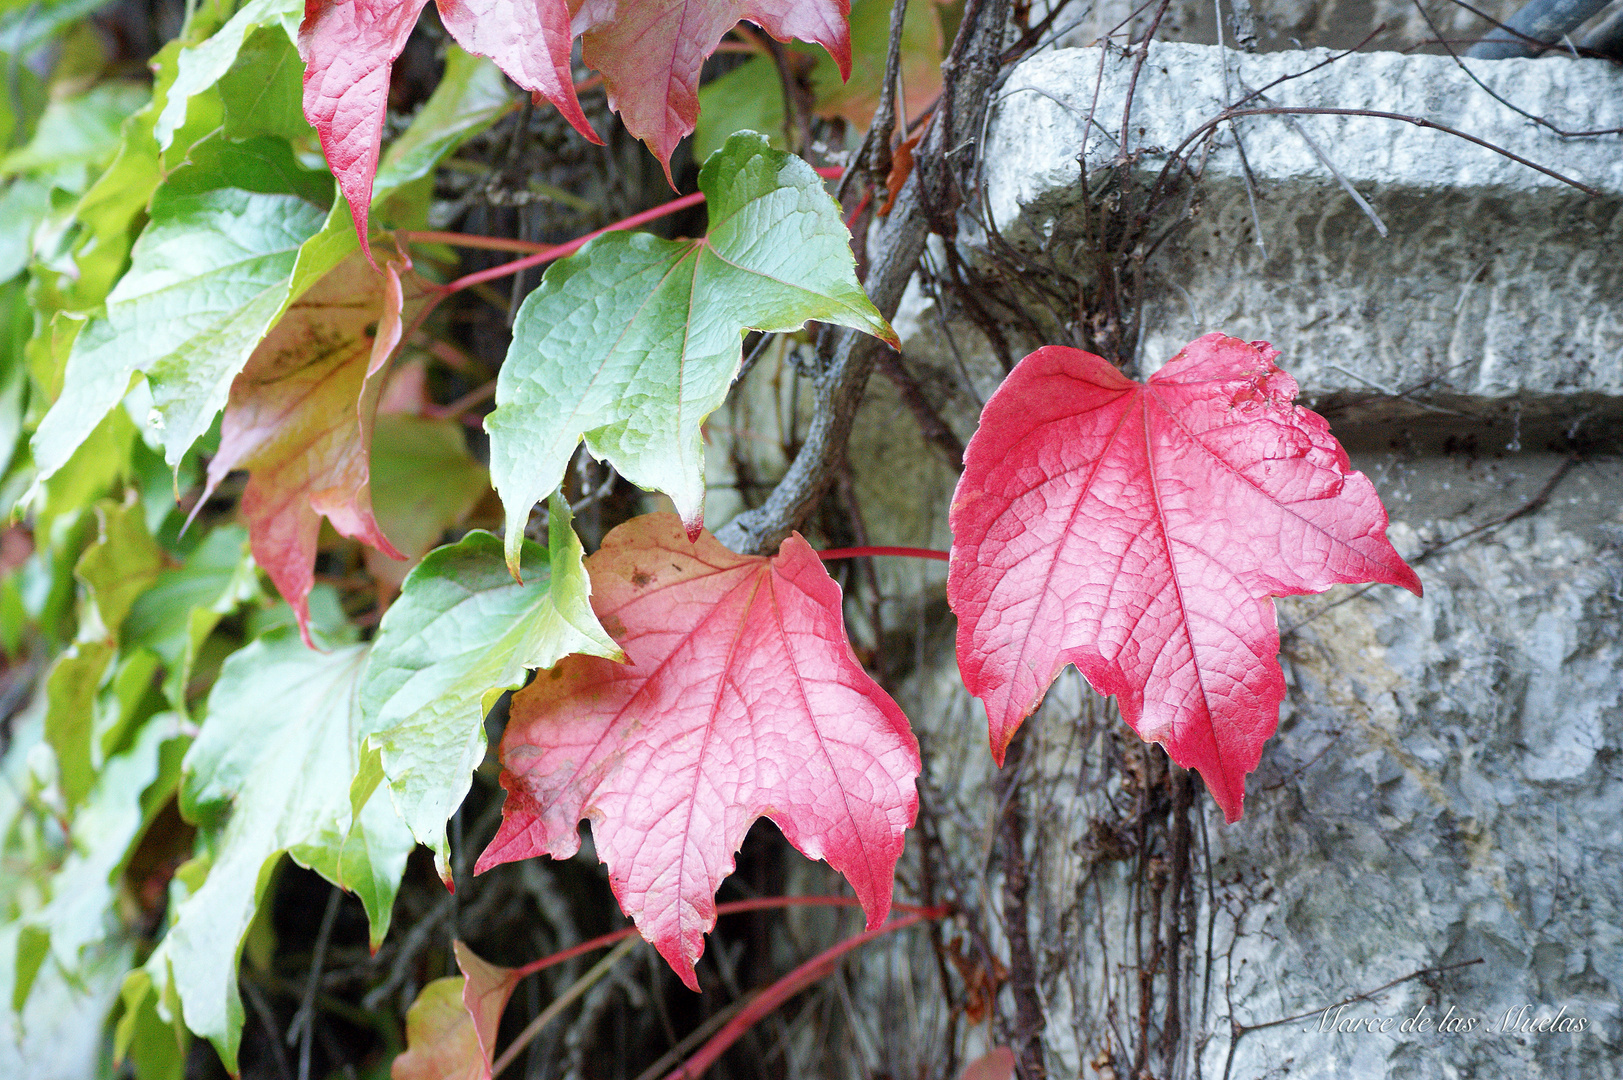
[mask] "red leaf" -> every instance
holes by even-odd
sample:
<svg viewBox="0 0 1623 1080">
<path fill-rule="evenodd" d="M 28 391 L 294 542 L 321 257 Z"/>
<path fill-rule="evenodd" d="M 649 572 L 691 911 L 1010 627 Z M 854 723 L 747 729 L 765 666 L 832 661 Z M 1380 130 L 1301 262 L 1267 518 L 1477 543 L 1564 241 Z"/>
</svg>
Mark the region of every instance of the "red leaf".
<svg viewBox="0 0 1623 1080">
<path fill-rule="evenodd" d="M 1066 664 L 1073 662 L 1099 693 L 1116 695 L 1125 721 L 1182 765 L 1198 769 L 1230 822 L 1241 816 L 1245 781 L 1276 725 L 1284 689 L 1271 596 L 1319 592 L 1337 583 L 1383 582 L 1421 593 L 1419 580 L 1384 537 L 1388 518 L 1370 481 L 1351 467 L 1322 417 L 1292 404 L 1298 384 L 1272 363 L 1278 350 L 1213 333 L 1194 341 L 1144 385 L 1128 379 L 1101 358 L 1073 349 L 1047 346 L 1025 358 L 988 402 L 966 454 L 950 517 L 954 538 L 947 596 L 959 619 L 958 658 L 966 685 L 987 707 L 993 751 L 999 762 L 1013 734 Z"/>
<path fill-rule="evenodd" d="M 391 1067 L 391 1080 L 491 1080 L 494 1048 L 501 1017 L 521 974 L 519 970 L 493 965 L 481 959 L 461 941 L 453 941 L 455 957 L 463 976 L 437 980 L 423 989 L 407 1015 L 408 1049 L 397 1056 Z"/>
<path fill-rule="evenodd" d="M 461 977 L 451 976 L 432 981 L 421 990 L 406 1016 L 407 1049 L 398 1054 L 391 1064 L 390 1080 L 487 1080 L 489 1073 L 482 1058 L 479 1042 L 472 1020 L 460 999 L 466 981 Z"/>
<path fill-rule="evenodd" d="M 455 957 L 465 980 L 462 996 L 463 1008 L 473 1024 L 483 1065 L 483 1077 L 487 1080 L 491 1077 L 496 1040 L 503 1012 L 521 977 L 521 971 L 488 963 L 474 953 L 462 941 L 454 941 Z"/>
<path fill-rule="evenodd" d="M 851 59 L 849 0 L 798 0 L 792 3 L 761 0 L 577 0 L 576 31 L 584 30 L 583 60 L 603 75 L 610 103 L 630 133 L 644 141 L 665 167 L 669 179 L 669 157 L 681 139 L 693 131 L 698 114 L 698 80 L 702 64 L 732 27 L 744 18 L 756 23 L 781 42 L 796 39 L 821 43 L 838 64 L 842 77 L 849 78 Z"/>
<path fill-rule="evenodd" d="M 894 868 L 917 807 L 918 749 L 904 715 L 856 661 L 844 634 L 840 592 L 811 548 L 795 534 L 772 559 L 734 555 L 706 532 L 693 544 L 675 514 L 645 515 L 613 530 L 588 561 L 594 611 L 631 658 L 628 664 L 571 655 L 515 695 L 501 749 L 507 798 L 501 829 L 479 860 L 475 871 L 540 853 L 566 859 L 579 849 L 578 821 L 590 817 L 596 846 L 622 907 L 689 986 L 698 989 L 693 966 L 715 921 L 714 897 L 751 823 L 769 816 L 803 854 L 826 860 L 849 879 L 874 928 L 888 915 Z"/>
<path fill-rule="evenodd" d="M 378 161 L 392 65 L 400 54 L 426 0 L 308 0 L 297 43 L 304 63 L 304 114 L 318 132 L 326 158 L 351 209 L 363 249 L 367 249 L 367 218 Z M 572 84 L 570 16 L 564 0 L 438 0 L 444 28 L 469 52 L 490 57 L 520 86 L 554 103 L 567 120 L 589 140 L 600 143 L 581 110 Z"/>
<path fill-rule="evenodd" d="M 209 466 L 206 497 L 231 469 L 248 469 L 250 476 L 239 507 L 248 525 L 253 556 L 297 614 L 301 631 L 309 645 L 307 596 L 311 588 L 321 514 L 342 534 L 360 540 L 396 558 L 402 558 L 379 529 L 373 515 L 369 486 L 370 435 L 383 380 L 374 378 L 401 339 L 403 317 L 420 309 L 427 298 L 426 287 L 405 262 L 387 261 L 380 275 L 358 251 L 334 268 L 294 303 L 255 351 L 233 383 L 223 420 L 220 447 Z"/>
<path fill-rule="evenodd" d="M 960 1075 L 959 1080 L 1012 1080 L 1015 1074 L 1016 1060 L 1011 1049 L 1005 1046 L 998 1046 L 968 1064 Z"/>
</svg>

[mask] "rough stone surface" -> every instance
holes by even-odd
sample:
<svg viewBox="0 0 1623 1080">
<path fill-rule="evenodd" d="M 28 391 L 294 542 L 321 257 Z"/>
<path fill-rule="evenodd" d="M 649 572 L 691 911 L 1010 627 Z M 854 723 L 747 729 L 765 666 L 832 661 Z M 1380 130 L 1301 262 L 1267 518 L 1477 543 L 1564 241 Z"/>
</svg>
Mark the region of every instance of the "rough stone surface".
<svg viewBox="0 0 1623 1080">
<path fill-rule="evenodd" d="M 1623 439 L 1623 139 L 1565 143 L 1491 111 L 1455 82 L 1449 60 L 1376 55 L 1269 92 L 1277 101 L 1356 103 L 1424 114 L 1491 137 L 1606 190 L 1600 200 L 1415 129 L 1308 118 L 1303 124 L 1388 225 L 1384 240 L 1291 129 L 1261 117 L 1243 126 L 1267 253 L 1261 251 L 1230 141 L 1207 155 L 1194 223 L 1151 268 L 1141 371 L 1211 328 L 1272 341 L 1387 502 L 1395 544 L 1418 563 L 1425 598 L 1382 586 L 1279 601 L 1288 701 L 1248 791 L 1246 818 L 1232 826 L 1201 796 L 1193 898 L 1185 918 L 1179 1057 L 1142 1063 L 1154 1078 L 1623 1078 Z M 1049 1076 L 1134 1076 L 1146 884 L 1158 871 L 1115 826 L 1133 806 L 1150 758 L 1107 703 L 1068 670 L 1029 723 L 1031 745 L 1018 782 L 1034 884 L 1028 928 L 1037 953 Z M 984 710 L 961 689 L 940 564 L 878 559 L 879 605 L 848 604 L 861 647 L 877 648 L 922 742 L 936 886 L 972 906 L 998 910 L 998 776 L 987 749 Z M 1010 79 L 990 134 L 986 193 L 1006 234 L 1063 269 L 1075 198 L 1078 102 L 1090 99 L 1099 52 L 1062 52 L 1030 62 Z M 876 375 L 853 432 L 848 498 L 861 508 L 869 543 L 945 547 L 954 472 L 924 441 L 896 389 Z M 953 1023 L 940 1009 L 933 955 L 919 934 L 865 951 L 852 984 L 896 1045 L 871 1048 L 866 1061 L 895 1075 L 944 1069 L 941 1046 Z M 959 308 L 914 285 L 896 320 L 908 367 L 935 410 L 966 440 L 1004 367 Z M 791 356 L 765 360 L 713 430 L 711 481 L 753 492 L 781 471 L 799 422 Z M 1141 84 L 1143 147 L 1168 147 L 1221 105 L 1221 69 L 1211 48 L 1154 46 Z M 1600 65 L 1500 60 L 1494 85 L 1582 124 L 1623 124 L 1623 76 Z M 1237 56 L 1235 69 L 1255 87 L 1324 55 Z M 921 892 L 923 840 L 910 837 L 902 892 Z M 1495 525 L 1545 491 L 1575 444 L 1584 452 L 1532 512 Z M 1378 1030 L 1336 1033 L 1322 1010 L 1353 997 L 1339 1018 Z M 998 1032 L 959 1027 L 963 1054 L 979 1053 Z M 1012 317 L 1003 325 L 1017 357 L 1032 347 Z M 1160 165 L 1152 151 L 1134 169 L 1138 185 Z M 1147 1024 L 1160 1035 L 1167 1002 L 1156 998 Z M 994 917 L 988 944 L 1008 947 Z"/>
<path fill-rule="evenodd" d="M 1233 133 L 1220 131 L 1204 161 L 1192 221 L 1149 265 L 1140 366 L 1150 371 L 1207 328 L 1274 342 L 1308 397 L 1344 408 L 1363 401 L 1361 420 L 1468 413 L 1467 422 L 1548 418 L 1559 423 L 1616 409 L 1623 390 L 1623 262 L 1612 254 L 1623 247 L 1623 140 L 1615 135 L 1567 141 L 1496 102 L 1449 58 L 1374 53 L 1349 56 L 1267 91 L 1270 102 L 1284 106 L 1374 109 L 1428 118 L 1473 134 L 1602 190 L 1600 198 L 1445 133 L 1369 117 L 1247 117 L 1236 122 L 1253 179 L 1254 215 Z M 1094 88 L 1099 92 L 1085 157 L 1096 178 L 1114 159 L 1131 59 L 1097 50 L 1062 50 L 1037 57 L 1018 68 L 1005 86 L 989 140 L 986 191 L 993 221 L 1015 244 L 1044 251 L 1063 269 L 1077 240 L 1078 156 Z M 1159 44 L 1151 48 L 1135 94 L 1133 184 L 1148 188 L 1167 160 L 1167 151 L 1245 92 L 1330 59 L 1328 51 L 1244 55 L 1197 45 Z M 1623 68 L 1598 61 L 1554 60 L 1477 61 L 1471 70 L 1500 96 L 1573 131 L 1623 127 Z M 1383 238 L 1309 145 L 1309 139 L 1365 198 L 1389 232 Z"/>
<path fill-rule="evenodd" d="M 1247 815 L 1231 827 L 1206 803 L 1209 872 L 1197 881 L 1188 1015 L 1196 1042 L 1176 1076 L 1607 1078 L 1623 1074 L 1623 769 L 1623 464 L 1614 458 L 1575 466 L 1542 511 L 1442 550 L 1419 565 L 1425 599 L 1386 587 L 1280 601 L 1284 667 L 1291 687 L 1279 729 L 1248 785 Z M 1100 862 L 1089 831 L 1131 801 L 1104 763 L 1134 737 L 1072 670 L 1064 674 L 1033 721 L 1034 759 L 1021 785 L 1032 819 L 1033 938 L 1041 943 L 1050 1075 L 1093 1076 L 1131 992 L 1134 878 L 1126 863 Z M 924 658 L 899 697 L 919 731 L 946 846 L 974 867 L 987 849 L 997 800 L 983 713 L 958 682 L 949 621 L 919 609 Z M 1563 461 L 1557 454 L 1426 457 L 1389 453 L 1357 456 L 1394 514 L 1393 539 L 1407 556 L 1510 512 L 1537 492 Z M 1393 1018 L 1389 1032 L 1321 1032 L 1322 1009 L 1418 971 L 1481 959 L 1482 963 L 1403 984 L 1348 1007 L 1344 1018 Z M 911 497 L 926 521 L 950 491 L 910 469 L 893 502 Z M 1506 1014 L 1526 1007 L 1518 1019 L 1583 1018 L 1579 1032 L 1502 1031 Z M 1452 1014 L 1473 1022 L 1470 1030 L 1403 1033 L 1397 1026 L 1423 1008 L 1434 1024 Z M 1230 1021 L 1258 1026 L 1306 1012 L 1308 1019 L 1230 1037 Z M 881 473 L 893 458 L 868 459 L 868 470 Z"/>
<path fill-rule="evenodd" d="M 1467 8 L 1459 4 L 1429 5 L 1424 12 L 1410 0 L 1173 0 L 1159 19 L 1157 39 L 1218 45 L 1218 12 L 1222 17 L 1222 44 L 1267 52 L 1311 47 L 1356 48 L 1406 51 L 1416 48 L 1442 52 L 1436 41 L 1441 35 L 1461 48 L 1481 36 L 1495 21 L 1507 20 L 1521 5 L 1520 0 L 1484 0 Z M 1096 0 L 1085 5 L 1071 4 L 1056 21 L 1058 46 L 1090 46 L 1105 38 L 1122 45 L 1143 39 L 1159 5 L 1144 5 L 1134 0 Z M 1033 4 L 1034 16 L 1046 14 L 1047 6 L 1040 2 Z M 1594 26 L 1605 20 L 1603 14 L 1587 25 Z M 1571 36 L 1582 41 L 1582 30 Z"/>
</svg>

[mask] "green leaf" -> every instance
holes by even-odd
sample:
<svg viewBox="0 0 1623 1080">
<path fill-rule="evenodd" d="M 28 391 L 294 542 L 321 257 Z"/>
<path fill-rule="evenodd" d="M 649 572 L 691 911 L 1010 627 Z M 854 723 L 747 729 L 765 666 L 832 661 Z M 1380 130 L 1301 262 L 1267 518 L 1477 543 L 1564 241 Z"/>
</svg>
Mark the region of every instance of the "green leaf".
<svg viewBox="0 0 1623 1080">
<path fill-rule="evenodd" d="M 100 306 L 127 264 L 136 225 L 141 221 L 166 169 L 175 170 L 188 149 L 219 124 L 219 109 L 196 108 L 198 115 L 175 139 L 171 151 L 177 158 L 165 162 L 151 133 L 176 74 L 176 58 L 185 41 L 171 41 L 150 62 L 155 75 L 152 101 L 123 122 L 119 149 L 111 163 L 80 200 L 72 215 L 79 228 L 72 242 L 71 266 L 45 276 L 38 305 L 47 326 L 55 310 L 87 311 Z M 205 4 L 196 8 L 184 34 L 205 33 L 215 25 L 209 17 L 215 5 Z"/>
<path fill-rule="evenodd" d="M 223 616 L 261 595 L 246 530 L 238 525 L 226 525 L 211 531 L 180 567 L 161 571 L 153 585 L 136 599 L 123 626 L 122 639 L 127 646 L 151 650 L 167 667 L 163 690 L 173 708 L 186 712 L 186 690 L 199 648 Z"/>
<path fill-rule="evenodd" d="M 445 824 L 469 790 L 471 774 L 485 756 L 484 716 L 501 692 L 521 685 L 530 669 L 551 666 L 576 651 L 616 659 L 623 655 L 592 613 L 583 551 L 570 526 L 567 505 L 556 495 L 550 501 L 549 572 L 538 572 L 525 584 L 517 584 L 502 566 L 500 541 L 488 533 L 474 531 L 457 544 L 432 551 L 405 581 L 402 595 L 387 611 L 361 684 L 361 705 L 367 745 L 379 751 L 396 807 L 419 840 L 433 848 L 443 877 L 448 853 Z M 536 544 L 525 544 L 532 565 L 544 555 Z"/>
<path fill-rule="evenodd" d="M 6 5 L 7 13 L 0 21 L 0 53 L 15 55 L 26 55 L 37 45 L 52 37 L 57 31 L 81 19 L 108 4 L 111 0 L 42 0 L 35 2 L 17 0 Z"/>
<path fill-rule="evenodd" d="M 0 152 L 8 151 L 29 141 L 48 102 L 47 93 L 38 76 L 25 64 L 13 65 L 9 56 L 0 47 L 0 64 L 6 65 L 7 73 L 15 80 L 7 87 L 10 107 L 0 111 Z"/>
<path fill-rule="evenodd" d="M 160 147 L 166 149 L 172 144 L 176 132 L 187 120 L 188 109 L 193 98 L 210 90 L 230 72 L 250 34 L 261 27 L 277 27 L 286 19 L 296 20 L 303 12 L 303 0 L 249 0 L 231 19 L 205 40 L 180 52 L 177 61 L 177 74 L 154 128 L 154 135 Z M 231 113 L 228 93 L 227 98 L 227 116 Z"/>
<path fill-rule="evenodd" d="M 94 174 L 114 156 L 120 145 L 120 132 L 125 119 L 142 108 L 150 98 L 150 91 L 141 84 L 107 81 L 78 96 L 53 102 L 48 106 L 30 143 L 0 159 L 0 177 L 34 173 L 62 188 L 76 192 L 84 190 Z"/>
<path fill-rule="evenodd" d="M 0 284 L 0 477 L 9 471 L 22 435 L 26 408 L 29 398 L 29 379 L 23 351 L 32 317 L 22 283 L 14 281 Z M 10 507 L 0 507 L 8 512 Z"/>
<path fill-rule="evenodd" d="M 96 769 L 93 753 L 96 699 L 116 651 L 114 646 L 101 640 L 73 643 L 54 663 L 46 681 L 46 740 L 55 751 L 59 783 L 63 798 L 69 807 L 78 806 L 88 796 L 95 782 Z"/>
<path fill-rule="evenodd" d="M 129 1061 L 137 1080 L 184 1080 L 186 1058 L 189 1046 L 189 1034 L 176 1015 L 174 1022 L 165 1022 L 159 1014 L 151 976 L 143 969 L 137 969 L 126 976 L 121 992 L 124 1011 L 116 1027 L 114 1042 L 114 1063 Z"/>
<path fill-rule="evenodd" d="M 47 708 L 44 737 L 56 754 L 62 795 L 69 807 L 78 806 L 90 794 L 100 762 L 95 743 L 98 721 L 97 697 L 117 649 L 117 632 L 137 595 L 156 579 L 163 558 L 147 532 L 141 506 L 105 503 L 95 508 L 100 526 L 98 539 L 81 554 L 75 573 L 85 590 L 77 641 L 54 663 L 46 682 Z M 126 720 L 126 710 L 119 708 L 112 724 Z"/>
<path fill-rule="evenodd" d="M 19 177 L 11 183 L 0 197 L 0 281 L 6 281 L 20 273 L 27 265 L 32 254 L 32 243 L 34 231 L 45 218 L 50 209 L 50 186 L 44 182 L 26 177 Z"/>
<path fill-rule="evenodd" d="M 774 147 L 782 147 L 784 118 L 782 81 L 775 63 L 768 57 L 756 56 L 698 89 L 699 113 L 694 130 L 692 151 L 696 159 L 703 159 L 721 149 L 730 136 L 741 131 L 754 131 L 768 134 Z"/>
<path fill-rule="evenodd" d="M 36 516 L 35 523 L 36 534 L 50 530 L 59 518 L 86 509 L 97 499 L 109 494 L 128 471 L 133 447 L 138 434 L 133 423 L 123 409 L 106 412 L 98 421 L 86 425 L 88 430 L 81 442 L 69 449 L 67 459 L 41 485 L 37 478 L 31 494 Z"/>
<path fill-rule="evenodd" d="M 395 414 L 378 416 L 372 435 L 370 471 L 372 510 L 383 532 L 410 562 L 402 563 L 367 550 L 367 563 L 373 574 L 398 587 L 417 560 L 438 543 L 445 529 L 462 522 L 489 490 L 488 471 L 468 454 L 463 428 L 458 422 Z"/>
<path fill-rule="evenodd" d="M 254 31 L 243 44 L 231 68 L 216 84 L 224 107 L 224 136 L 233 139 L 269 135 L 307 146 L 318 146 L 316 131 L 305 118 L 302 109 L 302 85 L 304 66 L 287 31 L 280 26 L 267 26 Z"/>
<path fill-rule="evenodd" d="M 395 896 L 415 842 L 397 813 L 385 791 L 379 791 L 363 805 L 347 830 L 330 831 L 310 842 L 290 847 L 289 854 L 300 864 L 314 870 L 342 888 L 358 896 L 368 917 L 370 944 L 374 951 L 382 945 L 390 926 Z"/>
<path fill-rule="evenodd" d="M 350 787 L 359 765 L 360 717 L 355 688 L 368 651 L 365 645 L 340 647 L 326 653 L 305 649 L 296 636 L 284 633 L 254 642 L 228 657 L 209 697 L 207 718 L 186 758 L 180 810 L 191 821 L 207 824 L 227 815 L 206 880 L 178 906 L 176 921 L 146 966 L 159 990 L 177 992 L 187 1027 L 212 1041 L 229 1071 L 236 1073 L 243 1013 L 235 974 L 242 945 L 281 851 L 361 894 L 375 923 L 385 919 L 413 840 L 388 807 L 351 814 Z"/>
<path fill-rule="evenodd" d="M 163 554 L 149 534 L 143 507 L 137 503 L 122 504 L 106 501 L 96 507 L 100 528 L 97 542 L 87 548 L 78 563 L 76 574 L 86 587 L 87 597 L 79 635 L 82 640 L 106 639 L 113 641 L 137 597 L 155 582 L 163 563 Z"/>
<path fill-rule="evenodd" d="M 491 472 L 507 513 L 505 555 L 511 570 L 518 572 L 519 544 L 531 506 L 559 485 L 580 438 L 636 485 L 669 493 L 691 534 L 701 525 L 704 487 L 700 424 L 722 401 L 739 367 L 745 330 L 790 331 L 813 319 L 856 328 L 894 342 L 897 338 L 857 283 L 848 237 L 835 205 L 808 164 L 770 148 L 764 136 L 736 134 L 702 168 L 699 183 L 709 200 L 710 230 L 700 241 L 667 241 L 642 233 L 609 232 L 551 268 L 520 309 L 507 359 L 497 379 L 496 409 L 485 421 L 491 436 Z"/>
<path fill-rule="evenodd" d="M 440 161 L 516 105 L 506 79 L 492 61 L 472 55 L 454 45 L 448 47 L 443 77 L 428 101 L 419 109 L 406 131 L 391 144 L 381 160 L 374 183 L 374 203 L 380 203 L 393 191 L 432 172 Z"/>
<path fill-rule="evenodd" d="M 288 301 L 288 284 L 301 245 L 319 230 L 326 212 L 294 194 L 273 194 L 234 187 L 201 190 L 182 173 L 156 193 L 149 224 L 134 247 L 132 266 L 108 297 L 107 315 L 81 331 L 66 362 L 63 391 L 33 437 L 34 458 L 42 478 L 58 470 L 93 427 L 124 395 L 137 371 L 145 373 L 151 385 L 154 423 L 159 424 L 167 461 L 174 466 L 225 405 L 231 382 Z M 238 148 L 216 172 L 242 181 L 250 170 L 244 155 L 260 147 Z M 281 181 L 281 174 L 267 167 L 254 177 L 270 186 Z"/>
<path fill-rule="evenodd" d="M 164 184 L 162 196 L 177 198 L 225 188 L 232 188 L 269 195 L 292 195 L 323 208 L 333 201 L 335 190 L 331 175 L 323 169 L 311 169 L 301 163 L 285 140 L 261 136 L 238 141 L 225 138 L 220 133 L 211 133 L 187 150 L 185 165 L 171 173 Z"/>
<path fill-rule="evenodd" d="M 101 1075 L 98 1066 L 103 1050 L 103 1032 L 106 1019 L 118 996 L 119 985 L 130 966 L 133 948 L 127 940 L 116 945 L 90 951 L 81 965 L 80 979 L 71 979 L 52 964 L 40 969 L 26 1009 L 19 1017 L 8 1008 L 0 1007 L 0 1076 L 20 1078 L 89 1077 Z M 30 936 L 20 924 L 0 925 L 0 1001 L 9 987 L 20 937 Z"/>
<path fill-rule="evenodd" d="M 108 759 L 85 803 L 73 819 L 73 850 L 50 880 L 50 902 L 28 922 L 48 936 L 51 955 L 64 972 L 77 976 L 85 949 L 121 936 L 117 910 L 117 877 L 153 816 L 158 800 L 174 789 L 180 774 L 174 767 L 164 776 L 162 746 L 179 735 L 173 715 L 154 719 L 143 726 L 131 748 Z M 154 799 L 153 787 L 164 788 Z"/>
</svg>

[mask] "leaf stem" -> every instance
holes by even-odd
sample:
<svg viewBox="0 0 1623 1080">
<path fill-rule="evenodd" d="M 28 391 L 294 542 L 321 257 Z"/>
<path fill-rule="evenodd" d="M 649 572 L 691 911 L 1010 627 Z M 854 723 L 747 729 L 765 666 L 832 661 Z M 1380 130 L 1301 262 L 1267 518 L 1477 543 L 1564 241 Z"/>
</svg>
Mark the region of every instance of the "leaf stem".
<svg viewBox="0 0 1623 1080">
<path fill-rule="evenodd" d="M 883 935 L 909 927 L 927 919 L 939 918 L 946 914 L 948 908 L 938 907 L 909 914 L 846 940 L 801 965 L 760 993 L 680 1068 L 669 1075 L 665 1080 L 693 1080 L 701 1075 L 757 1021 L 806 988 L 834 973 L 845 954 Z"/>
<path fill-rule="evenodd" d="M 515 969 L 514 981 L 588 952 L 619 942 L 618 948 L 606 956 L 530 1022 L 494 1063 L 491 1076 L 498 1075 L 559 1013 L 594 984 L 636 944 L 635 926 L 603 935 Z M 951 911 L 945 904 L 931 908 L 894 902 L 891 908 L 904 916 L 849 940 L 796 969 L 751 1002 L 752 1007 L 814 964 L 831 964 L 845 952 L 877 936 L 928 919 L 942 918 Z M 803 906 L 858 907 L 861 902 L 853 898 L 825 896 L 759 898 L 716 905 L 717 916 L 751 911 Z M 750 1016 L 747 1010 L 734 1019 L 734 1023 L 748 1015 L 749 1020 L 723 1043 L 717 1043 L 732 1027 L 731 1023 L 699 1052 L 702 1056 L 714 1047 L 714 1055 L 724 1051 L 760 1014 Z M 766 1008 L 766 1013 L 798 991 L 798 987 L 782 990 L 782 995 Z"/>
<path fill-rule="evenodd" d="M 508 238 L 481 236 L 454 232 L 434 231 L 401 230 L 396 232 L 396 237 L 405 243 L 439 243 L 458 247 L 535 253 L 550 250 L 554 245 Z"/>
<path fill-rule="evenodd" d="M 494 396 L 496 385 L 495 380 L 491 380 L 470 391 L 451 402 L 444 405 L 431 405 L 423 409 L 423 414 L 426 418 L 435 420 L 460 419 L 471 409 Z"/>
<path fill-rule="evenodd" d="M 491 1072 L 492 1077 L 500 1074 L 550 1021 L 581 996 L 612 969 L 637 944 L 637 940 L 627 940 L 603 958 L 550 1004 L 527 1025 L 494 1063 Z"/>
<path fill-rule="evenodd" d="M 949 553 L 932 549 L 898 546 L 867 546 L 823 550 L 816 553 L 824 562 L 842 559 L 881 556 L 909 557 L 936 560 L 945 562 L 950 560 Z"/>
<path fill-rule="evenodd" d="M 535 245 L 520 241 L 502 240 L 498 241 L 452 233 L 406 232 L 398 234 L 408 240 L 414 239 L 504 250 L 527 250 L 533 253 L 514 261 L 465 275 L 439 288 L 441 298 L 466 288 L 513 274 L 533 266 L 539 265 L 570 255 L 592 240 L 608 232 L 631 229 L 705 201 L 705 194 L 697 191 L 631 216 L 566 243 L 551 246 Z M 814 169 L 824 179 L 839 177 L 843 171 L 839 166 L 825 166 Z"/>
<path fill-rule="evenodd" d="M 717 916 L 753 911 L 806 906 L 858 907 L 861 903 L 854 898 L 829 896 L 802 896 L 798 897 L 771 897 L 729 902 L 716 905 Z M 636 933 L 635 927 L 627 927 L 589 940 L 516 969 L 516 977 L 521 978 L 581 955 L 616 943 Z M 930 914 L 938 909 L 898 903 L 892 903 L 893 910 L 909 914 Z"/>
</svg>

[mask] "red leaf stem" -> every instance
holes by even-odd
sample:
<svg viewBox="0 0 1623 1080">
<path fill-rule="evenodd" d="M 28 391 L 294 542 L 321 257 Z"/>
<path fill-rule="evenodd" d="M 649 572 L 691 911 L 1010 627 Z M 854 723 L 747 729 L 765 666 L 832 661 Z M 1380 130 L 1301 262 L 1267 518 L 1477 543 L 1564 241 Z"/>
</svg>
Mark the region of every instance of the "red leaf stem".
<svg viewBox="0 0 1623 1080">
<path fill-rule="evenodd" d="M 860 903 L 856 898 L 825 896 L 805 896 L 801 897 L 768 897 L 717 904 L 717 916 L 754 911 L 806 906 L 859 907 Z M 613 945 L 637 932 L 635 927 L 628 927 L 595 938 L 542 958 L 516 969 L 517 978 L 521 978 L 595 950 Z M 892 910 L 921 917 L 938 918 L 946 913 L 944 908 L 929 908 L 901 903 L 892 903 Z M 878 932 L 887 932 L 885 927 Z"/>
<path fill-rule="evenodd" d="M 872 196 L 872 189 L 865 190 L 861 198 L 846 218 L 844 223 L 848 231 L 852 229 L 855 222 L 870 203 Z"/>
<path fill-rule="evenodd" d="M 551 250 L 555 245 L 546 244 L 509 238 L 489 237 L 454 232 L 434 231 L 400 230 L 394 233 L 399 240 L 410 243 L 439 243 L 458 247 L 525 252 L 531 253 Z"/>
<path fill-rule="evenodd" d="M 671 201 L 592 232 L 571 241 L 542 250 L 524 258 L 463 276 L 442 287 L 442 292 L 447 295 L 483 282 L 499 279 L 524 269 L 572 254 L 591 240 L 607 232 L 630 229 L 680 210 L 703 202 L 705 197 L 701 191 Z"/>
<path fill-rule="evenodd" d="M 455 233 L 416 231 L 405 231 L 398 234 L 403 240 L 454 244 L 460 246 L 498 250 L 525 250 L 533 253 L 523 258 L 463 276 L 439 288 L 441 298 L 466 288 L 513 274 L 530 267 L 543 264 L 572 254 L 591 240 L 608 232 L 630 229 L 703 202 L 705 197 L 701 191 L 675 199 L 559 245 L 549 246 L 514 240 L 483 238 Z M 814 169 L 824 179 L 837 178 L 843 174 L 843 168 L 836 166 L 825 166 Z"/>
<path fill-rule="evenodd" d="M 816 553 L 824 562 L 843 559 L 880 556 L 911 557 L 947 562 L 950 557 L 948 552 L 920 548 L 900 546 L 865 546 L 824 550 Z"/>
<path fill-rule="evenodd" d="M 947 913 L 948 908 L 940 907 L 909 914 L 846 940 L 801 965 L 778 980 L 754 998 L 679 1069 L 670 1074 L 665 1080 L 697 1080 L 735 1042 L 755 1023 L 801 991 L 829 976 L 835 971 L 845 954 L 883 935 L 909 927 L 927 919 L 939 918 Z"/>
</svg>

